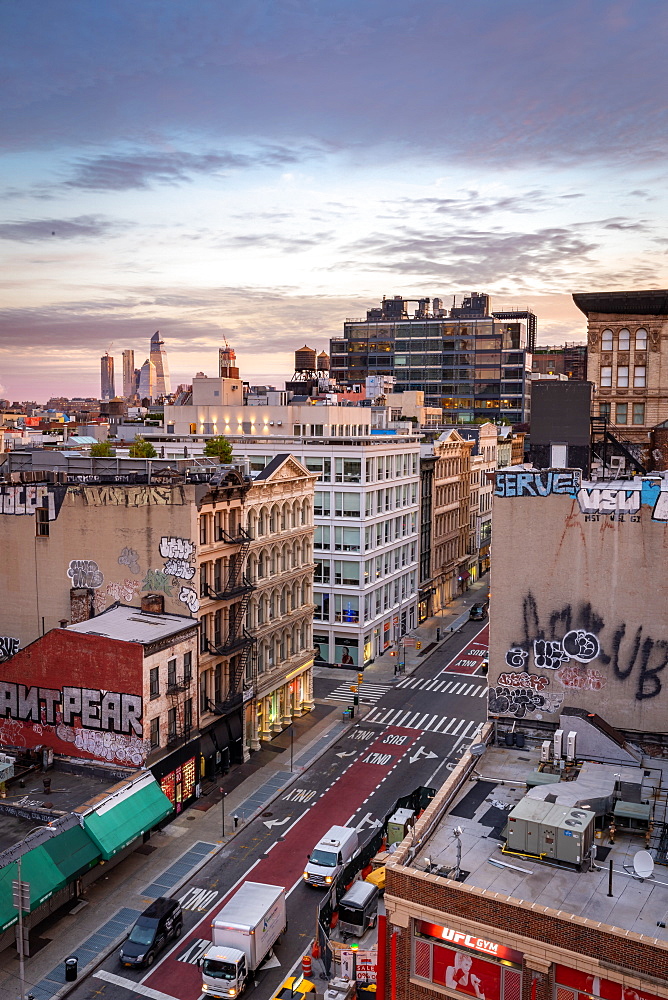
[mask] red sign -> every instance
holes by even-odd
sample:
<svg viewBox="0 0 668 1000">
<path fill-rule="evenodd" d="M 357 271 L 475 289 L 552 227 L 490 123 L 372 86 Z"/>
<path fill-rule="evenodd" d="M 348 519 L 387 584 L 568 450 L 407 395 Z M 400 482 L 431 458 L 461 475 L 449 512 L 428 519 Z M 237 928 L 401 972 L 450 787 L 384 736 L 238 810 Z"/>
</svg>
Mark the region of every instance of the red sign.
<svg viewBox="0 0 668 1000">
<path fill-rule="evenodd" d="M 521 965 L 523 957 L 521 953 L 496 942 L 447 927 L 424 921 L 417 921 L 417 928 L 419 933 L 426 936 L 446 941 L 457 947 L 479 952 L 498 960 L 508 961 Z"/>
<path fill-rule="evenodd" d="M 478 1000 L 488 1000 L 501 996 L 501 966 L 488 961 L 477 959 L 464 952 L 456 951 L 443 947 L 433 947 L 432 981 L 470 997 L 474 997 Z"/>
</svg>

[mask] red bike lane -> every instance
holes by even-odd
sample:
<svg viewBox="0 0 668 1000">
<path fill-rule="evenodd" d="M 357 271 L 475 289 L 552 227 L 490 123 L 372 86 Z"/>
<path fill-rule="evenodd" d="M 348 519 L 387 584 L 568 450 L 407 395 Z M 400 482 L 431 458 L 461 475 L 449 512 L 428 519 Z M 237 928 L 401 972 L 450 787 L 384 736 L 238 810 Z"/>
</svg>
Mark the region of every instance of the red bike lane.
<svg viewBox="0 0 668 1000">
<path fill-rule="evenodd" d="M 392 770 L 421 735 L 419 731 L 388 727 L 373 743 L 365 746 L 355 761 L 345 769 L 324 794 L 266 854 L 247 876 L 252 881 L 281 885 L 290 890 L 303 871 L 308 851 L 316 844 L 332 825 L 344 823 L 376 788 L 382 779 Z M 182 1000 L 196 1000 L 201 994 L 201 975 L 198 966 L 179 960 L 177 956 L 186 952 L 191 943 L 211 937 L 211 922 L 233 893 L 229 891 L 178 944 L 142 981 L 142 985 Z M 402 744 L 385 742 L 389 737 L 402 738 Z M 314 903 L 319 894 L 314 891 Z"/>
<path fill-rule="evenodd" d="M 489 628 L 486 624 L 467 645 L 442 669 L 441 673 L 474 674 L 479 670 L 483 663 L 488 657 Z"/>
</svg>

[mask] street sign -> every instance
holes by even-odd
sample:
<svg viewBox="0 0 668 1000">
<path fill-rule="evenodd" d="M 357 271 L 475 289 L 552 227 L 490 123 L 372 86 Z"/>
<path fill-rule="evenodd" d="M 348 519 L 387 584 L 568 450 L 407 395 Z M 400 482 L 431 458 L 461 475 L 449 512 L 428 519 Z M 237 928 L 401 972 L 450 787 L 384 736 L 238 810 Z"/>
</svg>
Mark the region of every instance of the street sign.
<svg viewBox="0 0 668 1000">
<path fill-rule="evenodd" d="M 14 907 L 26 911 L 30 911 L 30 887 L 28 882 L 24 881 L 12 880 L 12 898 Z"/>
</svg>

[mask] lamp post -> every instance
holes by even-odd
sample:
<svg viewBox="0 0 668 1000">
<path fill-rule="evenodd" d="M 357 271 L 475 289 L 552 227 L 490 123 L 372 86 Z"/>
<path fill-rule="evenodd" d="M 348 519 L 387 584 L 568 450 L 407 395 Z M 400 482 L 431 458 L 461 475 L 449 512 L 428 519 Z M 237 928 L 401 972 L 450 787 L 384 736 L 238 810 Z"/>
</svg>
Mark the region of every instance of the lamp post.
<svg viewBox="0 0 668 1000">
<path fill-rule="evenodd" d="M 221 786 L 220 790 L 222 795 L 221 801 L 222 811 L 222 838 L 224 841 L 225 833 L 225 798 L 226 794 L 225 790 Z"/>
</svg>

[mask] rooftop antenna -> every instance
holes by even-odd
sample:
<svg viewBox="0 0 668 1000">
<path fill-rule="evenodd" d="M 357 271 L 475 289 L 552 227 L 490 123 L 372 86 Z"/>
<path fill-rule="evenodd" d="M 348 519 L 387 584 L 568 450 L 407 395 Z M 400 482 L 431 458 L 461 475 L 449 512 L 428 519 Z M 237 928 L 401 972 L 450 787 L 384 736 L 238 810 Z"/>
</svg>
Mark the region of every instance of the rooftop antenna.
<svg viewBox="0 0 668 1000">
<path fill-rule="evenodd" d="M 453 871 L 453 877 L 455 881 L 459 880 L 461 869 L 461 857 L 462 851 L 461 842 L 461 838 L 463 831 L 461 827 L 458 826 L 454 828 L 453 833 L 456 841 L 457 849 L 456 865 Z"/>
<path fill-rule="evenodd" d="M 635 874 L 640 880 L 652 877 L 654 869 L 654 859 L 648 850 L 638 850 L 633 857 L 633 866 Z"/>
</svg>

